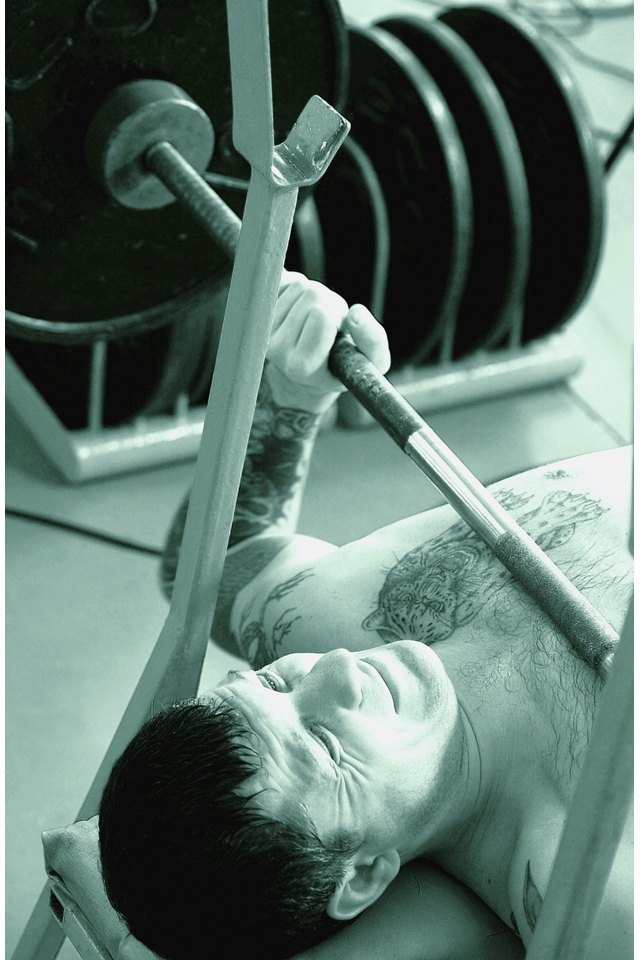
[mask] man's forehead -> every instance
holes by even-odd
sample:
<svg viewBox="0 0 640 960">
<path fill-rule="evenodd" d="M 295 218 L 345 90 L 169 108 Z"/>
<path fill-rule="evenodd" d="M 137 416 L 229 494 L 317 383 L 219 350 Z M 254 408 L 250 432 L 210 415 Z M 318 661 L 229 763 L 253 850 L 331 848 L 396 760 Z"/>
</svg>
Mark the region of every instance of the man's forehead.
<svg viewBox="0 0 640 960">
<path fill-rule="evenodd" d="M 252 721 L 252 717 L 255 713 L 237 695 L 238 681 L 248 681 L 248 671 L 229 670 L 221 682 L 220 680 L 215 687 L 209 689 L 200 695 L 202 699 L 220 701 L 232 709 L 239 719 L 247 727 L 247 732 L 251 734 L 262 744 L 264 739 Z"/>
</svg>

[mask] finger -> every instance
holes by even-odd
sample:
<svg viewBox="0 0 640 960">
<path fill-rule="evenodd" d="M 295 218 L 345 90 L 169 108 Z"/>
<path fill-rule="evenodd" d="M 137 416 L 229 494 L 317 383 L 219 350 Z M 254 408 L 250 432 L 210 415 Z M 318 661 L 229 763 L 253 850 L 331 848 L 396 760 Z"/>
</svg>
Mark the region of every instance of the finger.
<svg viewBox="0 0 640 960">
<path fill-rule="evenodd" d="M 272 331 L 277 330 L 295 305 L 307 295 L 309 282 L 303 274 L 286 271 L 287 277 L 285 281 L 281 283 L 275 309 Z"/>
<path fill-rule="evenodd" d="M 348 308 L 346 301 L 317 281 L 310 280 L 304 275 L 300 273 L 287 271 L 287 278 L 281 283 L 275 309 L 273 329 L 276 330 L 291 314 L 295 324 L 304 319 L 305 313 L 317 305 L 328 313 L 338 310 L 341 320 Z"/>
<path fill-rule="evenodd" d="M 297 282 L 307 282 L 307 279 L 305 275 L 298 271 L 290 271 L 286 269 L 283 269 L 279 288 L 279 292 L 283 292 L 290 285 Z"/>
<path fill-rule="evenodd" d="M 285 268 L 283 268 L 279 287 L 279 291 L 282 292 L 293 280 L 299 274 L 294 271 L 290 271 Z"/>
<path fill-rule="evenodd" d="M 347 302 L 340 296 L 320 284 L 313 283 L 310 288 L 308 300 L 302 300 L 301 305 L 308 305 L 307 320 L 297 344 L 302 351 L 307 351 L 317 361 L 314 365 L 318 368 L 327 365 L 329 352 L 334 343 L 337 332 L 341 329 L 349 309 Z"/>
<path fill-rule="evenodd" d="M 316 281 L 310 281 L 307 290 L 295 308 L 301 310 L 306 310 L 308 316 L 312 316 L 316 324 L 320 319 L 332 332 L 334 337 L 340 328 L 349 309 L 346 300 Z"/>
<path fill-rule="evenodd" d="M 328 369 L 328 357 L 339 326 L 339 319 L 334 323 L 327 322 L 327 314 L 316 307 L 310 311 L 296 346 L 296 355 L 307 376 L 311 377 L 322 371 L 326 371 L 326 388 L 342 391 L 343 387 L 341 383 L 331 375 Z"/>
<path fill-rule="evenodd" d="M 356 345 L 361 351 L 378 369 L 383 374 L 389 370 L 391 363 L 387 334 L 382 326 L 365 306 L 361 304 L 356 304 L 351 307 L 342 324 L 342 329 L 351 335 Z"/>
<path fill-rule="evenodd" d="M 292 271 L 283 271 L 278 290 L 277 302 L 291 303 L 294 302 L 308 290 L 310 282 L 304 274 Z"/>
</svg>

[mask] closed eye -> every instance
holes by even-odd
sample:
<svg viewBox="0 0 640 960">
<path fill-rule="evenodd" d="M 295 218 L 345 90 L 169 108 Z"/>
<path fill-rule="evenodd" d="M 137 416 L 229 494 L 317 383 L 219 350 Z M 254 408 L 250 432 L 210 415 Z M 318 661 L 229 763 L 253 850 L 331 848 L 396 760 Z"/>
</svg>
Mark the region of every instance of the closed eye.
<svg viewBox="0 0 640 960">
<path fill-rule="evenodd" d="M 339 744 L 336 738 L 321 727 L 314 724 L 309 727 L 309 731 L 313 738 L 320 742 L 337 767 L 340 763 L 341 753 Z"/>
</svg>

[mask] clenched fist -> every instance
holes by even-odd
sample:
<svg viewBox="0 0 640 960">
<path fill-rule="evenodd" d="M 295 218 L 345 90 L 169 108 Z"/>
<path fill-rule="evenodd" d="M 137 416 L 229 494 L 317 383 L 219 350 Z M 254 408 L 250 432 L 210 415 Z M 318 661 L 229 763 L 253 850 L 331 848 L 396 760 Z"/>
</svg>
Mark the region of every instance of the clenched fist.
<svg viewBox="0 0 640 960">
<path fill-rule="evenodd" d="M 309 280 L 301 274 L 284 271 L 279 293 L 267 356 L 270 367 L 270 379 L 276 381 L 289 396 L 288 400 L 303 399 L 324 403 L 332 402 L 336 395 L 346 389 L 328 370 L 328 358 L 338 330 L 350 335 L 358 348 L 383 374 L 388 370 L 391 361 L 386 333 L 367 308 L 360 304 L 349 307 L 344 299 L 318 282 Z"/>
</svg>

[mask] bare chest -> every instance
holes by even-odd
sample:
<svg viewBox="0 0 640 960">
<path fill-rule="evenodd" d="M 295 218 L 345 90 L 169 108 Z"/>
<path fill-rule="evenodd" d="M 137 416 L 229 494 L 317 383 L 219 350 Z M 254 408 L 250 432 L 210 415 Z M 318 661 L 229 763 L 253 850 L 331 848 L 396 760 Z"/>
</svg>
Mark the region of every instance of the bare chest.
<svg viewBox="0 0 640 960">
<path fill-rule="evenodd" d="M 505 626 L 497 639 L 481 641 L 474 631 L 467 631 L 451 645 L 451 652 L 442 649 L 442 659 L 451 664 L 450 672 L 460 695 L 469 706 L 472 722 L 489 731 L 494 742 L 501 742 L 516 774 L 520 769 L 525 798 L 536 794 L 535 785 L 549 788 L 562 806 L 568 803 L 587 748 L 602 681 L 590 667 L 582 661 L 544 617 L 533 610 L 518 633 Z"/>
</svg>

